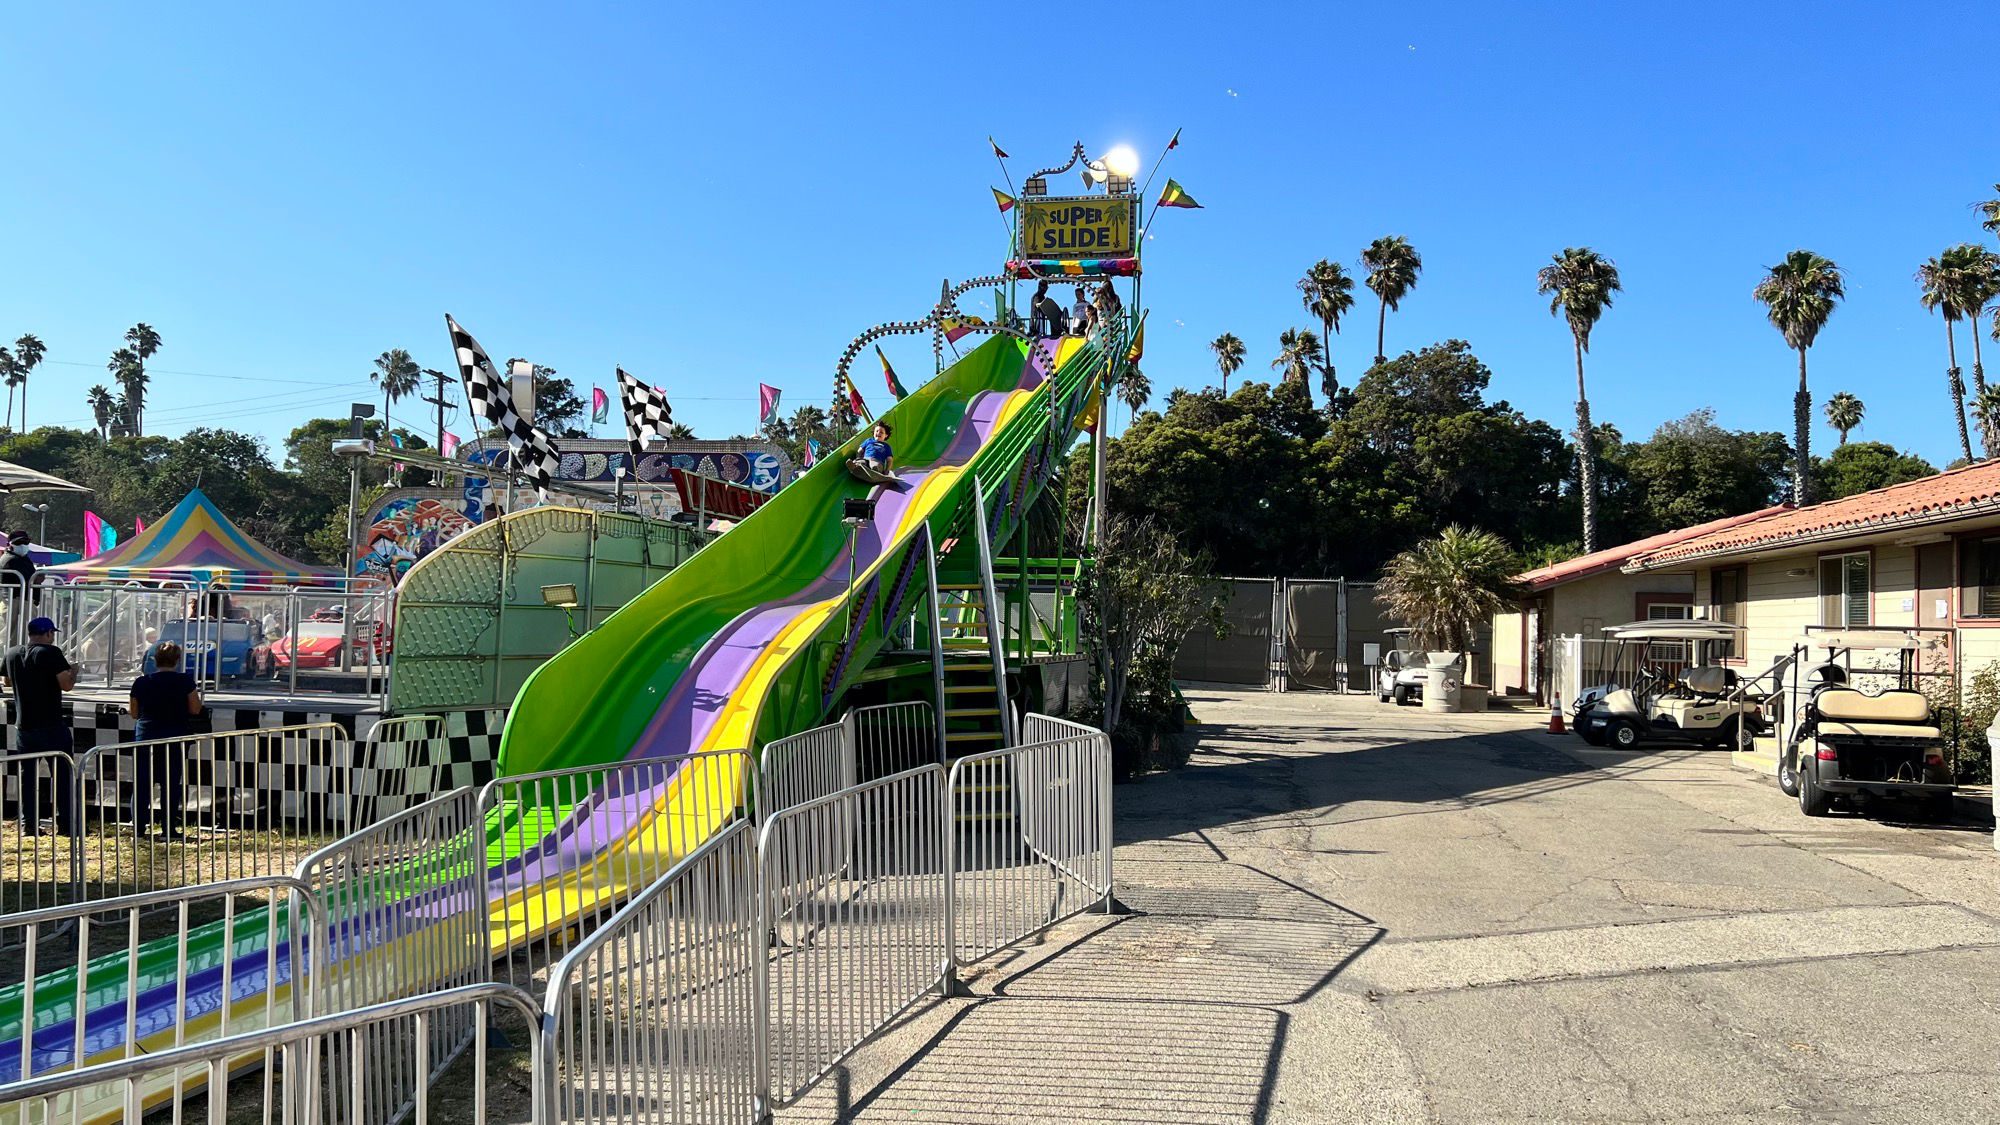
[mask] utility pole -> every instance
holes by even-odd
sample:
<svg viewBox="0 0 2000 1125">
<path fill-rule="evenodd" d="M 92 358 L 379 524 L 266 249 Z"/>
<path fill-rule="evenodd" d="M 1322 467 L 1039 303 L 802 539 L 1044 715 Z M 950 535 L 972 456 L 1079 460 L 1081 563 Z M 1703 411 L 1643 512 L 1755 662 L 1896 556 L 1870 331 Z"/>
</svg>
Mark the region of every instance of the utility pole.
<svg viewBox="0 0 2000 1125">
<path fill-rule="evenodd" d="M 436 380 L 436 397 L 421 397 L 421 401 L 433 404 L 437 407 L 436 443 L 434 447 L 441 458 L 444 454 L 443 440 L 445 423 L 444 412 L 449 403 L 445 396 L 447 385 L 447 376 L 441 371 L 434 369 L 424 369 L 423 374 Z M 434 473 L 434 483 L 441 487 L 444 483 L 444 470 L 439 470 Z"/>
</svg>

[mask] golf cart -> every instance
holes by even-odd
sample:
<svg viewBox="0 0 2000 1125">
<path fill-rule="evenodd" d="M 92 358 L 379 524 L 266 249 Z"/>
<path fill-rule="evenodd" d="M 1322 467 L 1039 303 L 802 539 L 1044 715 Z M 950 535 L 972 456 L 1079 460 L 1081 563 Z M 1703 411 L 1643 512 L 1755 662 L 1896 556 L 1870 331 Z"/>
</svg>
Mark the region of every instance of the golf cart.
<svg viewBox="0 0 2000 1125">
<path fill-rule="evenodd" d="M 1383 654 L 1382 663 L 1375 668 L 1378 701 L 1407 705 L 1421 702 L 1425 683 L 1428 679 L 1426 651 L 1412 647 L 1415 642 L 1415 630 L 1407 628 L 1384 629 L 1385 636 L 1397 646 Z"/>
<path fill-rule="evenodd" d="M 1742 632 L 1742 627 L 1706 619 L 1641 621 L 1603 629 L 1606 639 L 1615 642 L 1610 681 L 1587 689 L 1575 703 L 1575 730 L 1587 743 L 1631 751 L 1644 741 L 1670 740 L 1717 748 L 1735 744 L 1742 729 L 1754 736 L 1766 728 L 1762 696 L 1738 694 L 1739 674 L 1719 661 Z M 1668 646 L 1673 658 L 1661 659 L 1657 649 Z"/>
<path fill-rule="evenodd" d="M 1865 801 L 1886 800 L 1921 803 L 1934 819 L 1951 816 L 1955 781 L 1945 756 L 1945 743 L 1927 697 L 1916 689 L 1916 656 L 1940 645 L 1941 637 L 1916 630 L 1880 629 L 1809 630 L 1805 648 L 1810 657 L 1825 649 L 1824 660 L 1808 670 L 1796 727 L 1779 758 L 1779 786 L 1788 795 L 1796 797 L 1805 816 L 1826 816 L 1837 798 L 1857 805 Z M 1876 653 L 1875 667 L 1855 667 L 1856 654 Z M 1888 684 L 1873 692 L 1863 690 L 1871 680 Z"/>
</svg>

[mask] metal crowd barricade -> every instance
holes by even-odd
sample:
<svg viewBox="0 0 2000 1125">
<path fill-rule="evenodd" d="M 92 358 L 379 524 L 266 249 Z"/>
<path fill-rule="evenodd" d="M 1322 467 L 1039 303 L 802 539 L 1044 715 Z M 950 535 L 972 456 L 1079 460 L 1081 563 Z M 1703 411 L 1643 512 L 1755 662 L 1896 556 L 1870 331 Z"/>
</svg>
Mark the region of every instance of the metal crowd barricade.
<svg viewBox="0 0 2000 1125">
<path fill-rule="evenodd" d="M 0 1058 L 0 1083 L 76 1069 L 79 1065 L 147 1054 L 304 1018 L 313 951 L 323 948 L 327 931 L 324 912 L 305 884 L 288 876 L 264 876 L 31 911 L 0 918 L 0 927 L 18 950 L 19 984 L 4 982 L 19 1004 L 18 1050 Z M 13 1087 L 0 1085 L 0 1103 L 12 1099 Z M 95 1013 L 94 1020 L 77 1019 L 79 1011 Z M 170 907 L 172 915 L 163 923 L 157 916 Z"/>
<path fill-rule="evenodd" d="M 407 775 L 412 767 L 437 765 L 448 761 L 446 720 L 441 715 L 419 714 L 381 718 L 370 730 L 359 759 L 355 764 L 356 791 L 351 795 L 355 824 L 368 824 L 384 813 L 397 811 L 405 801 L 405 793 L 381 793 L 380 788 L 385 778 Z"/>
<path fill-rule="evenodd" d="M 349 735 L 335 723 L 232 731 L 95 747 L 80 757 L 76 772 L 75 795 L 83 830 L 76 836 L 78 897 L 95 898 L 291 871 L 305 856 L 353 827 L 350 803 L 353 770 Z M 100 822 L 98 832 L 86 830 L 91 818 Z"/>
<path fill-rule="evenodd" d="M 608 920 L 629 897 L 656 881 L 723 824 L 742 817 L 749 800 L 750 759 L 746 750 L 722 750 L 498 778 L 481 789 L 478 799 L 480 821 L 485 827 L 485 893 L 490 903 L 490 945 L 508 982 L 526 986 L 557 962 L 562 944 Z"/>
<path fill-rule="evenodd" d="M 934 764 L 821 797 L 774 814 L 763 825 L 758 842 L 760 930 L 776 942 L 758 983 L 757 1073 L 767 1087 L 765 1106 L 788 1105 L 846 1056 L 941 983 L 947 945 L 944 768 Z"/>
<path fill-rule="evenodd" d="M 767 743 L 758 758 L 757 816 L 765 821 L 777 813 L 857 784 L 859 768 L 848 726 L 842 720 Z"/>
<path fill-rule="evenodd" d="M 299 865 L 298 875 L 323 905 L 331 934 L 322 979 L 314 990 L 313 1011 L 340 1012 L 490 980 L 483 833 L 475 791 L 468 786 L 434 798 L 355 833 L 313 854 Z M 423 1089 L 430 1071 L 426 1059 L 445 1065 L 473 1041 L 480 1028 L 464 1019 L 441 1012 L 416 1044 L 414 1065 L 406 1038 L 390 1032 L 362 1032 L 334 1044 L 330 1063 L 344 1073 L 369 1076 L 365 1087 L 355 1082 L 356 1120 L 388 1122 Z"/>
<path fill-rule="evenodd" d="M 74 792 L 74 760 L 67 752 L 52 751 L 7 755 L 0 759 L 0 784 L 10 819 L 0 825 L 0 918 L 25 912 L 63 905 L 75 900 L 77 888 L 77 856 L 74 838 L 37 834 L 35 828 L 56 826 L 56 802 L 71 798 Z M 10 935 L 0 929 L 0 949 L 9 948 Z"/>
<path fill-rule="evenodd" d="M 427 1123 L 449 1096 L 455 1119 L 478 1125 L 503 1119 L 491 1103 L 489 1023 L 497 1012 L 508 1011 L 532 1024 L 537 1016 L 532 998 L 509 986 L 488 983 L 460 987 L 244 1033 L 72 1071 L 46 1075 L 0 1089 L 10 1119 L 26 1125 L 64 1121 L 120 1120 L 137 1125 L 179 1085 L 206 1086 L 206 1119 L 211 1122 L 260 1120 L 268 1125 L 383 1125 L 407 1117 Z M 437 1025 L 473 1028 L 473 1071 L 462 1095 L 433 1089 L 432 1082 L 453 1060 L 430 1053 Z M 387 1107 L 373 1096 L 384 1081 L 364 1043 L 399 1042 L 411 1045 L 408 1065 L 427 1078 L 410 1086 L 407 1099 Z M 534 1074 L 543 1071 L 539 1041 L 528 1037 Z M 231 1079 L 232 1073 L 260 1064 L 262 1078 Z M 547 1119 L 539 1100 L 527 1112 L 536 1125 Z M 182 1108 L 176 1105 L 171 1120 L 182 1121 Z"/>
<path fill-rule="evenodd" d="M 618 1121 L 741 1125 L 758 1119 L 755 1059 L 757 980 L 765 955 L 755 904 L 755 831 L 741 819 L 704 843 L 567 954 L 552 972 L 544 1004 L 541 1055 L 552 1123 Z"/>
<path fill-rule="evenodd" d="M 1037 714 L 1023 718 L 1025 745 L 956 759 L 948 775 L 951 897 L 948 902 L 952 966 L 973 962 L 1093 906 L 1109 906 L 1112 883 L 1111 769 L 1109 739 L 1095 730 Z"/>
<path fill-rule="evenodd" d="M 929 701 L 915 701 L 854 708 L 842 718 L 857 766 L 854 783 L 863 783 L 942 761 L 935 712 Z"/>
</svg>

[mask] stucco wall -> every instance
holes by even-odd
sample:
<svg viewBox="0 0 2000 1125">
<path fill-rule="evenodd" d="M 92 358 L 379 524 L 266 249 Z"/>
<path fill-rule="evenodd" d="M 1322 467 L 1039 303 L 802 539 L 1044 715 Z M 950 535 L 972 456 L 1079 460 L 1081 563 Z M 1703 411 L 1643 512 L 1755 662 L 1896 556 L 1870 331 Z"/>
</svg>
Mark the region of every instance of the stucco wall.
<svg viewBox="0 0 2000 1125">
<path fill-rule="evenodd" d="M 1670 600 L 1693 601 L 1694 575 L 1673 573 L 1626 575 L 1614 570 L 1556 587 L 1548 593 L 1551 609 L 1549 619 L 1543 626 L 1543 636 L 1581 634 L 1595 638 L 1602 627 L 1627 623 L 1644 616 L 1639 607 L 1640 595 L 1656 595 Z M 1526 625 L 1525 614 L 1509 613 L 1494 617 L 1493 660 L 1496 692 L 1532 692 L 1520 645 Z"/>
</svg>

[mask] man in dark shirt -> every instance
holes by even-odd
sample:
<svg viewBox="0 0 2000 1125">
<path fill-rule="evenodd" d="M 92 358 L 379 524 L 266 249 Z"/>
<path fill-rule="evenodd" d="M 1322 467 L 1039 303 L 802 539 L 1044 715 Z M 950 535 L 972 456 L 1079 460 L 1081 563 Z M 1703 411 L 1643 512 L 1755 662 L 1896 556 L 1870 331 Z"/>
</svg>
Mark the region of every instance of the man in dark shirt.
<svg viewBox="0 0 2000 1125">
<path fill-rule="evenodd" d="M 185 737 L 191 732 L 191 718 L 201 712 L 204 704 L 194 677 L 181 670 L 182 648 L 169 640 L 152 650 L 157 670 L 136 679 L 129 690 L 128 711 L 136 720 L 135 741 L 151 743 Z M 153 824 L 153 780 L 157 772 L 163 783 L 162 805 L 165 834 L 170 839 L 181 838 L 184 807 L 184 763 L 188 751 L 186 745 L 169 741 L 136 749 L 135 829 L 141 836 L 150 832 Z"/>
<path fill-rule="evenodd" d="M 28 624 L 29 642 L 8 651 L 0 665 L 0 673 L 15 696 L 16 753 L 23 754 L 51 752 L 63 755 L 42 767 L 52 774 L 56 832 L 61 836 L 72 836 L 73 816 L 69 755 L 73 754 L 73 736 L 62 711 L 62 694 L 74 688 L 77 673 L 55 642 L 56 625 L 47 617 L 37 617 Z M 41 830 L 38 822 L 47 803 L 39 797 L 30 801 L 26 791 L 33 786 L 30 780 L 40 772 L 35 766 L 26 768 L 23 779 L 22 821 L 24 830 L 33 835 Z"/>
<path fill-rule="evenodd" d="M 29 553 L 30 537 L 24 530 L 9 533 L 4 559 L 0 563 L 0 595 L 22 609 L 39 602 L 39 591 L 33 589 L 33 579 L 38 569 Z M 11 593 L 18 588 L 22 593 Z"/>
</svg>

